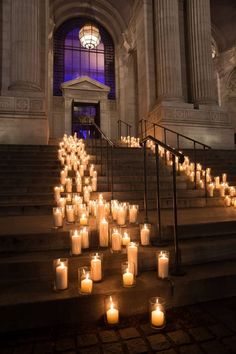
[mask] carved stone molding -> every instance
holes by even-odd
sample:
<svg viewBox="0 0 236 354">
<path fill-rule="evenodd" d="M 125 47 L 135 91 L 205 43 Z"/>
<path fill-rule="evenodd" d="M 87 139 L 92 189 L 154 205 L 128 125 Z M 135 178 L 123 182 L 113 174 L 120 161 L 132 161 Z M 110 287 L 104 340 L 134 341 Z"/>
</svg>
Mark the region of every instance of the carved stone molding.
<svg viewBox="0 0 236 354">
<path fill-rule="evenodd" d="M 45 111 L 45 103 L 44 99 L 36 98 L 15 97 L 11 97 L 1 96 L 0 99 L 0 113 L 3 112 L 11 113 L 15 114 L 20 113 L 32 114 L 37 113 L 44 113 Z"/>
</svg>

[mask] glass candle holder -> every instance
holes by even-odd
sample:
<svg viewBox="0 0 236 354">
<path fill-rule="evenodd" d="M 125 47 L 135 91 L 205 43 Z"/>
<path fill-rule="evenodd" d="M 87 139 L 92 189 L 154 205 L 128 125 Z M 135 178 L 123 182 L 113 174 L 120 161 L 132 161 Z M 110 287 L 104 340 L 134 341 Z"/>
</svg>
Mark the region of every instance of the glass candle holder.
<svg viewBox="0 0 236 354">
<path fill-rule="evenodd" d="M 91 274 L 90 267 L 80 267 L 78 270 L 78 277 L 79 293 L 84 295 L 88 295 L 92 293 L 93 285 L 93 281 L 91 278 Z"/>
<path fill-rule="evenodd" d="M 68 287 L 68 259 L 66 258 L 58 258 L 60 259 L 56 259 L 53 261 L 54 281 L 54 290 L 58 291 L 67 289 Z"/>
<path fill-rule="evenodd" d="M 129 223 L 134 224 L 138 223 L 137 222 L 138 216 L 139 206 L 137 205 L 129 205 Z"/>
<path fill-rule="evenodd" d="M 120 205 L 117 206 L 117 216 L 116 221 L 119 226 L 125 226 L 126 222 L 126 208 L 125 206 L 120 204 Z"/>
<path fill-rule="evenodd" d="M 121 230 L 118 228 L 114 227 L 110 229 L 110 244 L 111 250 L 113 253 L 117 253 L 121 252 L 122 248 L 122 237 Z"/>
<path fill-rule="evenodd" d="M 125 229 L 123 232 L 122 237 L 122 246 L 126 247 L 130 242 L 131 240 L 130 236 L 129 231 Z"/>
<path fill-rule="evenodd" d="M 128 262 L 132 264 L 134 264 L 134 273 L 136 277 L 138 274 L 138 249 L 139 245 L 138 242 L 130 242 L 127 247 L 127 254 Z"/>
<path fill-rule="evenodd" d="M 92 177 L 91 179 L 91 183 L 92 191 L 95 192 L 97 191 L 97 177 Z"/>
<path fill-rule="evenodd" d="M 135 268 L 133 263 L 125 262 L 123 262 L 121 266 L 122 276 L 122 281 L 123 287 L 134 287 L 136 283 L 135 274 Z"/>
<path fill-rule="evenodd" d="M 143 223 L 145 224 L 140 224 L 140 236 L 141 244 L 142 246 L 146 246 L 150 245 L 150 238 L 151 228 L 151 224 Z"/>
<path fill-rule="evenodd" d="M 109 325 L 115 325 L 119 323 L 119 313 L 118 302 L 117 298 L 114 295 L 110 296 L 112 295 L 105 297 L 105 322 Z"/>
<path fill-rule="evenodd" d="M 105 204 L 103 200 L 98 200 L 98 202 L 96 204 L 96 219 L 98 224 L 99 224 L 101 220 L 105 217 Z"/>
<path fill-rule="evenodd" d="M 109 225 L 107 220 L 104 218 L 100 221 L 99 228 L 99 243 L 100 247 L 108 247 L 108 241 L 109 237 L 108 228 Z"/>
<path fill-rule="evenodd" d="M 81 226 L 85 226 L 88 225 L 89 221 L 89 215 L 87 211 L 85 212 L 84 212 L 80 215 L 79 220 L 79 222 Z"/>
<path fill-rule="evenodd" d="M 63 209 L 60 207 L 54 207 L 53 210 L 53 216 L 54 228 L 59 228 L 63 226 Z"/>
<path fill-rule="evenodd" d="M 90 245 L 90 243 L 89 236 L 90 238 L 89 228 L 88 226 L 84 226 L 80 228 L 81 241 L 81 245 L 82 249 L 88 249 Z"/>
<path fill-rule="evenodd" d="M 71 254 L 74 255 L 80 255 L 82 252 L 82 238 L 80 232 L 76 229 L 74 230 L 70 230 L 71 248 Z"/>
<path fill-rule="evenodd" d="M 90 184 L 90 177 L 85 177 L 84 180 L 84 185 L 87 186 Z"/>
<path fill-rule="evenodd" d="M 169 251 L 163 250 L 156 252 L 157 260 L 157 273 L 159 278 L 163 279 L 168 278 L 169 274 Z"/>
<path fill-rule="evenodd" d="M 165 326 L 165 317 L 166 319 L 165 310 L 165 303 L 163 298 L 159 297 L 151 297 L 149 301 L 149 305 L 150 321 L 151 327 L 158 330 L 159 329 L 163 329 Z"/>
<path fill-rule="evenodd" d="M 72 192 L 73 182 L 72 184 L 72 179 L 70 178 L 66 178 L 66 191 L 67 193 L 71 193 Z"/>
<path fill-rule="evenodd" d="M 66 219 L 67 223 L 74 223 L 75 221 L 75 209 L 74 205 L 66 205 Z"/>
<path fill-rule="evenodd" d="M 102 280 L 103 274 L 102 269 L 103 271 L 103 265 L 102 267 L 103 259 L 103 255 L 104 254 L 96 252 L 98 253 L 94 253 L 90 254 L 91 275 L 91 279 L 95 282 L 99 282 Z"/>
</svg>

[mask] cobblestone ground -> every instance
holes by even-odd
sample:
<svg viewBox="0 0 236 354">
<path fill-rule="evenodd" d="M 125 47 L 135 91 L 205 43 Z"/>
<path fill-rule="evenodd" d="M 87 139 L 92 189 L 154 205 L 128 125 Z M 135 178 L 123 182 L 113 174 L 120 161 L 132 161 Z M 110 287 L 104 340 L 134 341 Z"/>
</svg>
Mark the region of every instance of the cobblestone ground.
<svg viewBox="0 0 236 354">
<path fill-rule="evenodd" d="M 124 353 L 129 354 L 147 353 L 170 354 L 196 354 L 207 353 L 211 354 L 236 353 L 236 298 L 231 298 L 226 300 L 213 301 L 190 306 L 172 309 L 167 312 L 167 323 L 165 329 L 161 331 L 154 331 L 150 326 L 147 317 L 133 317 L 123 320 L 118 327 L 112 328 L 108 328 L 102 323 L 95 326 L 85 327 L 80 327 L 46 328 L 14 333 L 2 336 L 0 354 L 50 354 L 54 353 L 69 354 L 101 354 Z"/>
</svg>

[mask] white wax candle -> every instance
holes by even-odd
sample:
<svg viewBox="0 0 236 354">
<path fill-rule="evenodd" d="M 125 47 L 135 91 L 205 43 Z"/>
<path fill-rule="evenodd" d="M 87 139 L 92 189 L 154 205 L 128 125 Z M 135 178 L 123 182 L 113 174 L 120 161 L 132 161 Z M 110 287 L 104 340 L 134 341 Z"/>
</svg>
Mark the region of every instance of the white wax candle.
<svg viewBox="0 0 236 354">
<path fill-rule="evenodd" d="M 88 224 L 88 219 L 87 215 L 83 213 L 80 218 L 80 225 L 83 225 L 84 226 Z"/>
<path fill-rule="evenodd" d="M 137 219 L 138 211 L 136 206 L 132 206 L 129 210 L 129 222 L 132 223 L 136 223 L 137 221 Z"/>
<path fill-rule="evenodd" d="M 130 242 L 130 237 L 127 232 L 124 232 L 122 239 L 122 244 L 123 246 L 127 246 Z"/>
<path fill-rule="evenodd" d="M 227 175 L 228 174 L 224 173 L 222 175 L 222 182 L 225 183 L 227 182 Z"/>
<path fill-rule="evenodd" d="M 111 303 L 110 307 L 107 311 L 107 322 L 110 324 L 117 324 L 119 321 L 119 312 L 116 308 L 115 310 L 113 303 Z"/>
<path fill-rule="evenodd" d="M 85 280 L 84 278 L 81 282 L 81 292 L 84 293 L 90 293 L 92 292 L 93 282 L 90 278 L 89 280 L 89 276 L 87 273 Z"/>
<path fill-rule="evenodd" d="M 54 226 L 57 227 L 62 227 L 63 223 L 63 215 L 62 210 L 61 210 L 58 208 L 56 208 L 53 214 L 54 220 Z"/>
<path fill-rule="evenodd" d="M 231 197 L 230 196 L 226 196 L 225 199 L 225 205 L 228 207 L 232 206 L 231 205 Z"/>
<path fill-rule="evenodd" d="M 54 196 L 55 200 L 59 200 L 61 196 L 61 187 L 55 186 L 54 189 Z"/>
<path fill-rule="evenodd" d="M 117 231 L 119 230 L 114 230 L 114 232 L 112 234 L 111 238 L 112 250 L 115 251 L 120 251 L 122 246 L 121 243 L 121 234 Z"/>
<path fill-rule="evenodd" d="M 81 254 L 81 242 L 82 244 L 81 235 L 77 233 L 79 232 L 76 229 L 75 231 L 71 238 L 72 244 L 72 254 L 77 255 Z"/>
<path fill-rule="evenodd" d="M 92 191 L 97 191 L 97 178 L 95 177 L 94 176 L 91 180 Z"/>
<path fill-rule="evenodd" d="M 168 278 L 169 270 L 169 259 L 166 254 L 162 253 L 158 255 L 158 277 L 163 278 L 161 279 Z"/>
<path fill-rule="evenodd" d="M 193 182 L 194 182 L 195 173 L 192 171 L 190 174 L 190 181 Z"/>
<path fill-rule="evenodd" d="M 124 207 L 123 206 L 119 206 L 117 212 L 117 224 L 120 225 L 124 225 L 125 223 L 126 211 Z"/>
<path fill-rule="evenodd" d="M 77 193 L 81 193 L 82 191 L 82 185 L 81 181 L 76 180 L 76 189 Z"/>
<path fill-rule="evenodd" d="M 60 173 L 60 183 L 63 185 L 65 185 L 66 181 L 66 173 L 63 169 Z"/>
<path fill-rule="evenodd" d="M 153 326 L 158 327 L 162 327 L 164 323 L 164 312 L 160 310 L 160 307 L 159 309 L 158 305 L 156 309 L 152 311 L 151 316 L 151 322 Z"/>
<path fill-rule="evenodd" d="M 219 188 L 220 192 L 220 196 L 223 197 L 225 196 L 225 186 L 223 182 L 222 185 L 221 183 Z"/>
<path fill-rule="evenodd" d="M 80 232 L 82 240 L 82 248 L 85 249 L 89 248 L 89 235 L 88 230 L 87 228 L 83 228 Z"/>
<path fill-rule="evenodd" d="M 75 218 L 74 207 L 71 205 L 67 205 L 66 208 L 66 218 L 68 222 L 75 222 Z"/>
<path fill-rule="evenodd" d="M 66 266 L 63 263 L 56 267 L 56 289 L 59 290 L 63 290 L 67 288 L 68 286 L 68 267 Z"/>
<path fill-rule="evenodd" d="M 213 197 L 214 195 L 214 184 L 212 183 L 208 185 L 208 193 L 210 197 Z"/>
<path fill-rule="evenodd" d="M 140 233 L 141 239 L 141 244 L 144 246 L 149 245 L 150 241 L 150 230 L 145 223 L 144 226 L 141 230 L 141 235 Z"/>
<path fill-rule="evenodd" d="M 230 187 L 229 192 L 229 193 L 231 197 L 235 196 L 235 188 L 234 187 Z"/>
<path fill-rule="evenodd" d="M 127 268 L 126 271 L 123 275 L 123 285 L 126 286 L 132 286 L 134 281 L 134 275 L 130 272 L 129 271 Z"/>
<path fill-rule="evenodd" d="M 71 178 L 67 178 L 66 181 L 66 191 L 69 193 L 73 192 L 72 191 L 72 182 Z"/>
<path fill-rule="evenodd" d="M 96 254 L 91 261 L 91 276 L 92 280 L 96 282 L 97 281 L 101 281 L 102 277 L 102 265 L 101 258 L 100 260 Z"/>
<path fill-rule="evenodd" d="M 93 177 L 94 167 L 93 163 L 90 167 L 89 171 L 90 175 L 90 177 Z"/>
<path fill-rule="evenodd" d="M 81 177 L 85 176 L 84 175 L 85 166 L 82 164 L 79 166 L 79 172 Z"/>
<path fill-rule="evenodd" d="M 198 170 L 196 173 L 196 179 L 197 183 L 199 183 L 201 178 L 201 172 Z"/>
<path fill-rule="evenodd" d="M 85 203 L 89 203 L 90 199 L 90 191 L 87 189 L 85 189 L 83 194 L 84 200 Z"/>
<path fill-rule="evenodd" d="M 136 243 L 131 242 L 127 247 L 127 252 L 128 262 L 132 264 L 133 262 L 134 266 L 134 273 L 137 277 L 138 271 L 138 247 L 134 244 Z"/>
<path fill-rule="evenodd" d="M 105 218 L 100 221 L 99 230 L 99 243 L 101 247 L 108 247 L 108 223 Z"/>
<path fill-rule="evenodd" d="M 215 178 L 215 188 L 218 189 L 220 188 L 220 177 L 218 176 L 216 177 Z"/>
</svg>

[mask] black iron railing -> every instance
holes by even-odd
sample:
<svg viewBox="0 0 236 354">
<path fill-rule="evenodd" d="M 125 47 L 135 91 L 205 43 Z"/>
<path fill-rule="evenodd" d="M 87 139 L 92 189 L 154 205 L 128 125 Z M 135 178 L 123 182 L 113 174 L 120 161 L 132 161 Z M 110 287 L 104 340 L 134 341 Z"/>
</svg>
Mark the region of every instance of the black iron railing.
<svg viewBox="0 0 236 354">
<path fill-rule="evenodd" d="M 160 188 L 160 176 L 159 172 L 160 168 L 159 163 L 159 147 L 163 148 L 170 153 L 172 160 L 173 186 L 173 213 L 174 235 L 174 247 L 175 255 L 174 264 L 174 268 L 172 272 L 173 275 L 183 275 L 181 268 L 181 261 L 179 245 L 178 238 L 178 221 L 177 204 L 176 181 L 176 161 L 181 165 L 184 161 L 184 156 L 182 153 L 150 135 L 142 139 L 141 144 L 143 148 L 144 160 L 143 158 L 144 168 L 144 202 L 145 222 L 148 222 L 148 206 L 147 183 L 147 155 L 146 157 L 147 143 L 148 141 L 152 141 L 155 145 L 156 171 L 156 183 L 157 205 L 157 213 L 159 236 L 159 240 L 158 244 L 162 242 L 162 224 L 161 211 Z"/>
<path fill-rule="evenodd" d="M 101 176 L 106 176 L 107 190 L 111 192 L 111 196 L 113 200 L 113 188 L 114 184 L 113 177 L 114 177 L 113 172 L 113 150 L 116 145 L 114 142 L 109 139 L 96 123 L 92 123 L 84 124 L 80 124 L 79 129 L 83 133 L 83 137 L 87 140 L 87 139 L 91 140 L 91 151 L 93 156 L 94 154 L 96 159 L 94 164 L 98 164 L 98 159 L 100 159 L 99 163 L 101 164 Z"/>
<path fill-rule="evenodd" d="M 131 132 L 132 126 L 126 122 L 122 120 L 118 120 L 117 123 L 118 130 L 117 131 L 117 137 L 119 141 L 121 138 L 121 136 L 127 136 L 125 137 L 131 136 Z"/>
<path fill-rule="evenodd" d="M 194 184 L 195 190 L 197 187 L 197 152 L 198 148 L 202 149 L 204 150 L 203 165 L 206 170 L 207 150 L 211 149 L 211 147 L 205 144 L 173 130 L 156 123 L 150 121 L 142 118 L 139 122 L 139 133 L 142 140 L 149 134 L 153 134 L 153 137 L 163 141 L 165 145 L 169 145 L 174 146 L 178 151 L 187 147 L 182 143 L 188 141 L 190 144 L 188 148 L 193 148 L 194 177 Z M 204 180 L 205 196 L 207 199 L 207 179 L 206 181 L 207 175 L 205 170 Z M 165 150 L 165 160 L 167 163 L 166 152 L 167 150 Z"/>
</svg>

